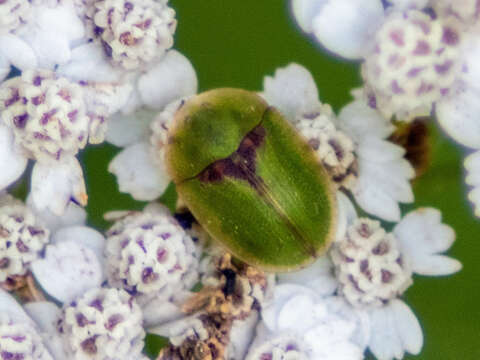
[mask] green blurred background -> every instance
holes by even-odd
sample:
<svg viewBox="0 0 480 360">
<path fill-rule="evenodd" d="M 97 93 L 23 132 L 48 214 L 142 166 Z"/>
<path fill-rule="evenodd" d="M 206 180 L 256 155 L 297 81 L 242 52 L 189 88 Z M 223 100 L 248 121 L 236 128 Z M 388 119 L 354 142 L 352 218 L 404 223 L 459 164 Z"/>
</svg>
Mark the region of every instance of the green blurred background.
<svg viewBox="0 0 480 360">
<path fill-rule="evenodd" d="M 220 87 L 237 87 L 254 90 L 261 90 L 264 76 L 273 74 L 274 70 L 291 62 L 297 62 L 307 67 L 315 77 L 322 101 L 330 104 L 337 110 L 351 99 L 349 93 L 352 88 L 360 85 L 358 65 L 337 60 L 327 54 L 300 31 L 290 15 L 289 2 L 280 0 L 171 0 L 170 4 L 177 12 L 178 24 L 175 47 L 189 58 L 197 71 L 200 91 Z M 432 156 L 433 161 L 426 174 L 415 182 L 416 207 L 431 206 L 439 208 L 443 213 L 445 222 L 457 231 L 457 241 L 450 254 L 463 262 L 464 268 L 460 274 L 445 278 L 433 278 L 415 277 L 415 283 L 406 293 L 406 300 L 420 319 L 425 335 L 424 349 L 418 357 L 408 355 L 405 359 L 448 360 L 460 359 L 467 360 L 480 359 L 480 268 L 477 263 L 480 258 L 480 220 L 473 218 L 470 206 L 466 199 L 466 189 L 463 183 L 462 159 L 465 151 L 437 131 L 435 123 L 431 128 Z M 108 225 L 102 219 L 102 213 L 114 209 L 139 209 L 145 205 L 119 193 L 114 177 L 107 172 L 108 161 L 120 150 L 111 146 L 103 145 L 89 148 L 82 155 L 89 191 L 89 220 L 91 224 L 103 229 Z M 153 353 L 160 343 L 153 338 L 149 338 L 149 348 Z"/>
</svg>

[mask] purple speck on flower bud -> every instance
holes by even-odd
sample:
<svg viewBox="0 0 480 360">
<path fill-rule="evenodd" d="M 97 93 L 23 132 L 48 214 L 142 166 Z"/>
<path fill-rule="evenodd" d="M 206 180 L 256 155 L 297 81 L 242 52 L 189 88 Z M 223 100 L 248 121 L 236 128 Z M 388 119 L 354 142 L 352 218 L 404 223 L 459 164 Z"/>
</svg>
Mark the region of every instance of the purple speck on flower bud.
<svg viewBox="0 0 480 360">
<path fill-rule="evenodd" d="M 95 341 L 96 343 L 96 335 L 85 340 L 81 343 L 81 347 L 84 352 L 88 354 L 92 355 L 97 353 L 97 347 Z"/>
<path fill-rule="evenodd" d="M 13 119 L 14 125 L 18 128 L 22 129 L 25 127 L 28 120 L 29 116 L 27 113 L 23 113 L 25 114 L 15 116 Z"/>
<path fill-rule="evenodd" d="M 42 229 L 31 226 L 27 226 L 29 227 L 27 228 L 31 236 L 42 235 L 44 234 L 44 230 Z"/>
<path fill-rule="evenodd" d="M 23 354 L 7 352 L 8 351 L 2 351 L 0 354 L 2 358 L 2 360 L 24 360 L 24 356 Z"/>
<path fill-rule="evenodd" d="M 459 42 L 459 36 L 457 32 L 453 29 L 448 27 L 445 27 L 443 31 L 442 42 L 448 45 L 453 46 L 457 45 Z"/>
<path fill-rule="evenodd" d="M 25 245 L 23 241 L 20 239 L 16 242 L 16 246 L 19 252 L 21 253 L 25 253 L 29 251 L 29 247 Z"/>
<path fill-rule="evenodd" d="M 94 308 L 100 311 L 103 311 L 104 309 L 102 304 L 102 300 L 100 299 L 94 299 L 89 305 L 89 306 Z"/>
<path fill-rule="evenodd" d="M 82 313 L 78 313 L 77 315 L 76 313 L 76 321 L 78 325 L 78 326 L 83 327 L 89 324 L 89 322 L 87 318 Z"/>
<path fill-rule="evenodd" d="M 138 239 L 136 243 L 137 243 L 140 248 L 141 248 L 144 253 L 147 253 L 146 248 L 145 249 L 143 238 L 139 238 L 141 239 Z"/>
<path fill-rule="evenodd" d="M 148 267 L 144 269 L 142 273 L 142 282 L 146 284 L 150 283 L 154 281 L 158 278 L 158 274 L 154 273 L 153 269 L 150 267 Z"/>
<path fill-rule="evenodd" d="M 18 89 L 14 89 L 12 92 L 12 96 L 4 102 L 6 108 L 10 106 L 16 102 L 20 100 L 19 92 Z"/>
<path fill-rule="evenodd" d="M 5 257 L 5 258 L 0 259 L 0 269 L 4 269 L 8 268 L 9 264 L 10 264 L 10 260 L 9 259 Z"/>
<path fill-rule="evenodd" d="M 113 330 L 114 327 L 123 321 L 123 317 L 119 314 L 115 314 L 111 316 L 108 319 L 107 323 L 105 324 L 105 328 L 110 331 Z"/>
</svg>

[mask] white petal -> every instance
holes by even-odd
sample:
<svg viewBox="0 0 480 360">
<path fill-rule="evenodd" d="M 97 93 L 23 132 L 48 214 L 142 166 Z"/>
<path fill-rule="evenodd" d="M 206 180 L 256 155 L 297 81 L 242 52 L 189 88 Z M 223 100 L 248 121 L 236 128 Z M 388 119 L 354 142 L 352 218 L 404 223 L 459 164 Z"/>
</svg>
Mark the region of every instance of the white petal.
<svg viewBox="0 0 480 360">
<path fill-rule="evenodd" d="M 183 55 L 175 50 L 170 50 L 162 59 L 159 63 L 138 79 L 138 89 L 144 104 L 154 109 L 160 110 L 173 101 L 183 97 L 194 95 L 197 91 L 198 83 L 196 73 L 190 61 Z"/>
<path fill-rule="evenodd" d="M 413 271 L 422 275 L 448 275 L 459 271 L 462 267 L 461 263 L 454 259 L 438 254 L 449 249 L 455 240 L 455 233 L 451 227 L 441 223 L 441 214 L 438 210 L 430 208 L 422 208 L 407 214 L 402 220 L 394 229 L 394 233 L 396 236 L 402 252 L 407 258 Z"/>
<path fill-rule="evenodd" d="M 35 12 L 34 15 L 34 21 L 40 30 L 54 30 L 57 32 L 57 36 L 63 36 L 69 41 L 81 39 L 85 34 L 85 30 L 83 22 L 78 16 L 72 2 L 62 2 L 64 3 L 54 4 L 57 5 L 53 7 L 45 6 L 38 6 L 34 7 Z"/>
<path fill-rule="evenodd" d="M 4 35 L 0 35 L 0 54 L 7 58 L 11 64 L 21 70 L 33 69 L 37 67 L 37 59 L 34 50 L 23 40 L 16 36 L 9 34 Z"/>
<path fill-rule="evenodd" d="M 87 197 L 82 169 L 77 159 L 73 157 L 57 164 L 42 164 L 38 162 L 35 164 L 32 173 L 31 194 L 36 207 L 41 211 L 48 210 L 58 215 L 62 215 L 65 211 L 71 199 L 73 199 L 82 206 L 85 206 L 87 202 Z"/>
<path fill-rule="evenodd" d="M 277 274 L 278 284 L 296 284 L 305 286 L 313 290 L 320 295 L 323 296 L 333 295 L 338 287 L 338 283 L 333 274 L 333 265 L 327 256 L 322 256 L 312 264 L 303 269 L 294 272 L 282 273 Z"/>
<path fill-rule="evenodd" d="M 101 82 L 114 82 L 119 80 L 122 75 L 122 71 L 118 68 L 113 67 L 105 56 L 103 49 L 98 43 L 88 43 L 79 46 L 72 50 L 70 61 L 66 64 L 59 66 L 57 70 L 58 74 L 63 75 L 70 79 L 77 81 L 84 80 L 84 81 Z"/>
<path fill-rule="evenodd" d="M 10 62 L 4 55 L 0 53 L 0 82 L 4 80 L 8 75 L 9 74 L 11 69 Z"/>
<path fill-rule="evenodd" d="M 373 186 L 377 188 L 377 191 L 382 191 L 394 200 L 398 202 L 407 203 L 413 202 L 414 198 L 413 190 L 412 190 L 410 182 L 408 180 L 409 171 L 408 173 L 399 172 L 395 167 L 387 166 L 393 163 L 376 163 L 364 160 L 365 159 L 360 158 L 358 163 L 359 165 L 359 182 L 368 182 L 369 186 Z M 405 161 L 407 160 L 401 159 L 400 161 Z"/>
<path fill-rule="evenodd" d="M 313 32 L 313 20 L 316 15 L 320 12 L 322 7 L 329 1 L 327 0 L 292 0 L 292 8 L 293 14 L 297 22 L 304 32 L 310 33 Z"/>
<path fill-rule="evenodd" d="M 14 145 L 14 136 L 10 129 L 0 124 L 0 190 L 4 189 L 20 177 L 24 171 L 27 165 L 27 159 L 15 150 Z"/>
<path fill-rule="evenodd" d="M 450 275 L 459 271 L 462 269 L 462 264 L 458 260 L 442 255 L 425 255 L 421 256 L 415 257 L 412 265 L 412 270 L 418 274 L 427 276 L 431 276 Z"/>
<path fill-rule="evenodd" d="M 24 305 L 24 308 L 40 328 L 43 332 L 42 335 L 44 342 L 51 354 L 53 354 L 56 360 L 66 359 L 67 357 L 63 348 L 63 340 L 57 329 L 57 325 L 62 311 L 54 304 L 50 302 L 31 302 Z"/>
<path fill-rule="evenodd" d="M 416 317 L 408 306 L 398 299 L 394 299 L 388 304 L 381 308 L 377 308 L 370 311 L 370 317 L 372 326 L 370 343 L 369 347 L 378 360 L 402 359 L 405 351 L 415 355 L 419 353 L 423 345 L 423 336 L 421 327 Z"/>
<path fill-rule="evenodd" d="M 144 324 L 146 328 L 157 326 L 173 321 L 175 321 L 185 316 L 181 309 L 181 304 L 161 298 L 155 298 L 144 306 L 143 305 L 142 309 L 144 316 Z"/>
<path fill-rule="evenodd" d="M 455 239 L 455 231 L 450 227 L 441 223 L 441 213 L 437 209 L 431 208 L 420 208 L 405 215 L 401 222 L 396 225 L 394 229 L 394 233 L 399 241 L 403 251 L 410 253 L 421 252 L 431 254 L 448 250 L 452 245 Z"/>
<path fill-rule="evenodd" d="M 32 323 L 32 321 L 19 303 L 7 292 L 0 287 L 0 313 L 8 313 L 11 318 L 20 322 L 27 322 Z"/>
<path fill-rule="evenodd" d="M 455 140 L 461 144 L 476 149 L 480 149 L 480 120 L 477 115 L 480 111 L 479 93 L 475 91 L 467 89 L 436 104 L 436 115 L 439 123 L 448 134 Z"/>
<path fill-rule="evenodd" d="M 402 301 L 395 299 L 388 305 L 393 312 L 393 318 L 397 331 L 402 343 L 403 348 L 408 352 L 415 355 L 419 354 L 423 345 L 423 335 L 421 327 L 417 318 L 410 308 Z"/>
<path fill-rule="evenodd" d="M 310 327 L 314 325 L 315 318 L 311 316 L 314 310 L 314 298 L 306 294 L 300 294 L 296 296 L 293 296 L 284 303 L 277 315 L 277 331 L 293 329 L 302 333 Z M 298 319 L 302 319 L 302 321 L 298 321 Z"/>
<path fill-rule="evenodd" d="M 465 182 L 469 185 L 475 186 L 476 185 L 480 185 L 480 151 L 478 151 L 473 153 L 466 157 L 464 161 L 464 165 L 468 173 L 466 177 Z"/>
<path fill-rule="evenodd" d="M 294 121 L 297 114 L 301 112 L 306 113 L 313 111 L 319 106 L 318 93 L 317 87 L 311 73 L 304 67 L 296 63 L 292 63 L 286 67 L 277 69 L 273 77 L 268 76 L 264 78 L 264 91 L 262 95 L 270 105 L 274 106 L 284 114 L 290 121 Z"/>
<path fill-rule="evenodd" d="M 352 59 L 361 58 L 371 45 L 370 41 L 373 34 L 382 21 L 384 16 L 384 9 L 381 0 L 331 0 L 321 8 L 320 12 L 313 20 L 313 31 L 319 42 L 329 50 L 343 57 Z"/>
<path fill-rule="evenodd" d="M 359 142 L 367 136 L 372 136 L 381 139 L 385 139 L 393 132 L 395 128 L 391 122 L 387 120 L 377 111 L 368 106 L 364 100 L 357 100 L 348 104 L 341 109 L 338 116 L 339 122 L 339 127 L 358 142 Z"/>
<path fill-rule="evenodd" d="M 401 158 L 405 155 L 405 150 L 401 147 L 388 141 L 387 141 L 373 137 L 367 137 L 359 143 L 357 150 L 358 156 L 362 157 L 369 161 L 376 162 L 385 162 Z"/>
<path fill-rule="evenodd" d="M 56 231 L 61 228 L 76 225 L 82 225 L 86 223 L 87 214 L 84 208 L 72 202 L 68 204 L 65 211 L 63 215 L 60 216 L 56 215 L 49 210 L 48 209 L 40 210 L 36 207 L 32 197 L 31 192 L 27 197 L 26 203 L 33 211 L 38 218 L 40 218 L 47 227 L 52 233 Z"/>
<path fill-rule="evenodd" d="M 144 141 L 149 141 L 148 137 L 151 135 L 150 124 L 157 114 L 157 112 L 149 110 L 145 108 L 141 108 L 134 112 L 129 114 L 124 114 L 119 112 L 111 116 L 108 121 L 108 127 L 106 136 L 106 140 L 112 144 L 119 147 L 125 147 L 134 143 Z"/>
<path fill-rule="evenodd" d="M 480 217 L 480 187 L 476 187 L 468 193 L 468 199 L 472 202 L 474 206 L 474 210 L 475 216 Z"/>
<path fill-rule="evenodd" d="M 69 61 L 71 55 L 70 46 L 70 42 L 84 37 L 84 27 L 82 22 L 78 17 L 74 8 L 70 2 L 53 7 L 43 6 L 34 6 L 33 20 L 29 25 L 29 31 L 21 36 L 32 46 L 36 54 L 39 68 L 52 68 L 58 64 L 63 64 Z"/>
<path fill-rule="evenodd" d="M 293 297 L 299 295 L 305 295 L 314 298 L 318 296 L 314 291 L 304 286 L 293 284 L 289 284 L 285 283 L 279 285 L 274 288 L 274 295 L 272 300 L 263 305 L 262 310 L 262 316 L 263 322 L 268 329 L 272 331 L 276 331 L 278 327 L 278 315 L 280 311 L 283 307 L 285 303 L 289 301 Z"/>
<path fill-rule="evenodd" d="M 227 352 L 226 360 L 231 360 L 244 359 L 247 352 L 252 341 L 253 336 L 255 333 L 255 328 L 259 317 L 257 311 L 252 311 L 246 319 L 234 321 L 232 327 L 230 334 L 230 341 L 228 345 Z"/>
<path fill-rule="evenodd" d="M 70 60 L 71 53 L 68 40 L 62 36 L 58 36 L 58 33 L 54 31 L 36 31 L 32 36 L 26 39 L 26 40 L 32 47 L 37 57 L 38 66 L 47 69 L 53 69 L 56 64 L 64 64 Z"/>
<path fill-rule="evenodd" d="M 133 198 L 143 201 L 148 201 L 153 200 L 162 195 L 169 183 L 170 179 L 165 169 L 162 169 L 160 165 L 156 162 L 151 153 L 148 143 L 140 143 L 129 146 L 116 155 L 109 165 L 108 170 L 117 176 L 120 191 L 131 194 Z"/>
<path fill-rule="evenodd" d="M 388 194 L 381 188 L 378 187 L 375 183 L 370 180 L 370 178 L 366 179 L 359 178 L 353 190 L 353 194 L 357 203 L 362 209 L 371 214 L 388 221 L 399 221 L 401 213 L 398 203 Z"/>
<path fill-rule="evenodd" d="M 88 248 L 74 241 L 66 241 L 47 246 L 44 260 L 40 259 L 32 263 L 32 272 L 40 285 L 48 294 L 62 302 L 67 302 L 80 295 L 91 288 L 100 286 L 103 278 L 102 268 L 95 253 Z"/>
<path fill-rule="evenodd" d="M 61 310 L 58 306 L 51 302 L 43 301 L 38 302 L 30 302 L 25 304 L 24 308 L 28 315 L 32 318 L 42 331 L 51 333 L 55 332 L 57 327 L 57 323 L 59 319 L 61 314 Z"/>
<path fill-rule="evenodd" d="M 338 216 L 337 223 L 337 231 L 335 241 L 342 241 L 347 231 L 347 227 L 357 218 L 357 214 L 354 206 L 348 197 L 341 191 L 337 191 Z"/>
<path fill-rule="evenodd" d="M 52 244 L 57 244 L 61 242 L 69 241 L 73 241 L 76 243 L 86 247 L 93 251 L 96 255 L 99 262 L 103 265 L 104 257 L 105 239 L 103 235 L 97 231 L 91 228 L 84 226 L 68 226 L 70 227 L 65 227 L 53 233 L 51 240 Z"/>
<path fill-rule="evenodd" d="M 400 336 L 394 322 L 393 316 L 393 311 L 387 306 L 375 308 L 370 311 L 370 321 L 371 327 L 369 347 L 374 356 L 379 360 L 383 360 L 402 359 L 404 355 L 404 351 L 400 337 Z"/>
</svg>

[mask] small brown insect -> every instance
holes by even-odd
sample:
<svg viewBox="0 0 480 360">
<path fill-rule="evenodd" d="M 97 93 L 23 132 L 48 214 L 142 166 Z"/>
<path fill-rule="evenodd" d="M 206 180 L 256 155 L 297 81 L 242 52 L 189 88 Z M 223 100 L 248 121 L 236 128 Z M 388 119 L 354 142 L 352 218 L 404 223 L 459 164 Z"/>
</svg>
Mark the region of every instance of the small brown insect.
<svg viewBox="0 0 480 360">
<path fill-rule="evenodd" d="M 405 158 L 409 161 L 415 170 L 417 178 L 424 174 L 429 168 L 431 161 L 431 155 L 432 147 L 429 127 L 427 123 L 430 119 L 429 117 L 420 117 L 411 122 L 396 122 L 396 129 L 389 139 L 391 141 L 402 147 L 406 150 Z"/>
</svg>

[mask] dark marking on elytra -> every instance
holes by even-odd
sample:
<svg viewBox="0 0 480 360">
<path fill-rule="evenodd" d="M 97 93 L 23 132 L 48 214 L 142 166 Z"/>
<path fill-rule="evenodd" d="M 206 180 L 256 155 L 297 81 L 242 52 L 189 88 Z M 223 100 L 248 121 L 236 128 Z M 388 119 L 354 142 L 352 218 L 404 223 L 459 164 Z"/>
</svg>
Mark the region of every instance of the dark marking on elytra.
<svg viewBox="0 0 480 360">
<path fill-rule="evenodd" d="M 218 160 L 213 163 L 203 170 L 198 176 L 198 177 L 201 182 L 212 183 L 222 181 L 225 177 L 229 177 L 246 181 L 254 188 L 258 190 L 258 183 L 260 179 L 255 175 L 256 169 L 256 150 L 263 144 L 266 134 L 266 130 L 262 125 L 258 125 L 244 137 L 236 151 L 232 155 L 227 158 Z"/>
</svg>

